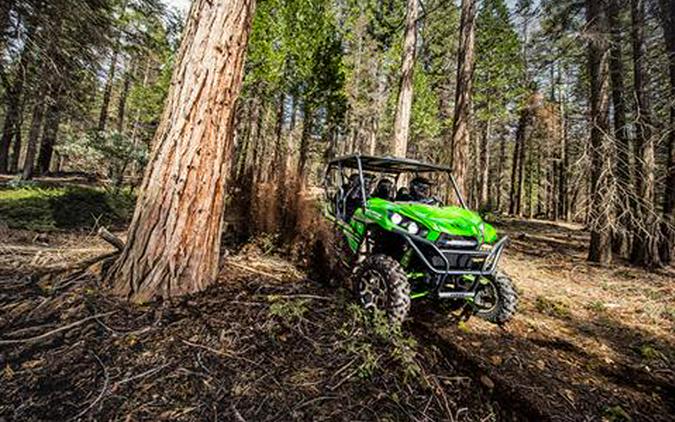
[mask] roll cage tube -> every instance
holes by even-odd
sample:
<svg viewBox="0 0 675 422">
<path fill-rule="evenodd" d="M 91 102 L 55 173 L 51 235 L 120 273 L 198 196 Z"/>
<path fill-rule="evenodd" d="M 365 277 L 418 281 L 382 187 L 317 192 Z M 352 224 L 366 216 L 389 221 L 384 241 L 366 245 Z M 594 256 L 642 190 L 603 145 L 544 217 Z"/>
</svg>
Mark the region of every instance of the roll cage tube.
<svg viewBox="0 0 675 422">
<path fill-rule="evenodd" d="M 365 189 L 365 181 L 363 171 L 363 165 L 362 156 L 358 154 L 347 158 L 356 162 L 356 170 L 358 171 L 361 194 L 361 198 L 362 206 L 365 208 L 367 204 L 367 197 Z M 467 209 L 468 208 L 454 176 L 451 171 L 444 167 L 433 166 L 431 168 L 437 171 L 444 171 L 448 174 L 452 188 L 462 208 Z M 340 179 L 340 190 L 344 184 L 344 169 L 341 158 L 331 162 L 327 168 L 324 180 L 326 185 L 329 178 L 329 173 L 336 165 L 338 170 Z M 384 169 L 379 169 L 383 173 L 394 173 L 397 183 L 401 172 L 407 172 L 414 171 L 414 169 L 410 169 L 402 171 L 387 171 Z M 388 158 L 388 162 L 410 162 L 410 160 L 404 159 L 399 160 L 392 158 Z M 343 191 L 342 199 L 342 208 L 345 207 L 346 196 Z M 340 217 L 344 217 L 345 211 L 336 209 L 336 213 L 339 211 Z M 427 166 L 424 171 L 429 171 L 429 166 L 419 163 L 420 165 Z M 339 206 L 336 203 L 336 208 Z M 355 168 L 350 166 L 350 168 Z"/>
</svg>

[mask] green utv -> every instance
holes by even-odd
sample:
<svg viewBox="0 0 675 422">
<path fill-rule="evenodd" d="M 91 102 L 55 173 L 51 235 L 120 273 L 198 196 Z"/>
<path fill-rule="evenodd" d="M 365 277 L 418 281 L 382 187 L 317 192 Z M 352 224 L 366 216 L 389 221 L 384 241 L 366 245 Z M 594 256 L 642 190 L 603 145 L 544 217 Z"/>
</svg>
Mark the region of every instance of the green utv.
<svg viewBox="0 0 675 422">
<path fill-rule="evenodd" d="M 381 310 L 395 324 L 401 323 L 408 313 L 412 299 L 426 297 L 442 301 L 454 310 L 463 309 L 463 316 L 476 315 L 496 324 L 503 324 L 514 316 L 518 297 L 511 280 L 496 269 L 508 238 L 499 239 L 494 228 L 483 221 L 479 215 L 467 208 L 450 168 L 407 159 L 351 155 L 331 160 L 325 173 L 326 216 L 334 225 L 336 232 L 334 238 L 337 266 L 335 276 L 350 280 L 356 298 L 365 308 Z M 459 206 L 445 206 L 430 193 L 434 183 L 447 175 Z"/>
</svg>

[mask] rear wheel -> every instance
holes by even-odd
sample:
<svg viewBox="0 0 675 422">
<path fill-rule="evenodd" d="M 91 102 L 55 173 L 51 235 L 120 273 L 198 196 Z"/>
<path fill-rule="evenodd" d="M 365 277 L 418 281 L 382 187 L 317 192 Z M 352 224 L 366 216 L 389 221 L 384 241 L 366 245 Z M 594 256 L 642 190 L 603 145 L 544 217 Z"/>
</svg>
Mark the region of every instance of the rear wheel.
<svg viewBox="0 0 675 422">
<path fill-rule="evenodd" d="M 410 285 L 404 271 L 398 262 L 386 255 L 378 254 L 369 257 L 359 265 L 354 278 L 354 287 L 356 298 L 363 307 L 370 310 L 379 310 L 384 312 L 392 323 L 399 324 L 403 322 L 410 308 Z"/>
<path fill-rule="evenodd" d="M 495 275 L 481 278 L 479 286 L 473 301 L 475 314 L 480 317 L 490 322 L 501 325 L 510 320 L 514 315 L 516 311 L 518 299 L 517 293 L 510 278 L 502 273 L 496 273 Z"/>
</svg>

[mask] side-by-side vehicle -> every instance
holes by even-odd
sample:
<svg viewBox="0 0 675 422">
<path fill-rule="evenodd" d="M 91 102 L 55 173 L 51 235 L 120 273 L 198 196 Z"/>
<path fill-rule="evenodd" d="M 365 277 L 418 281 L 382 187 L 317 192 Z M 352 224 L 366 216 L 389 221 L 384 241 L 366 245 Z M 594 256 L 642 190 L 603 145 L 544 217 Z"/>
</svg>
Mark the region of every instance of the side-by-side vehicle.
<svg viewBox="0 0 675 422">
<path fill-rule="evenodd" d="M 509 238 L 498 236 L 494 228 L 483 220 L 478 213 L 468 209 L 449 167 L 424 163 L 409 159 L 351 155 L 332 160 L 328 164 L 325 176 L 326 207 L 325 214 L 335 227 L 335 243 L 342 275 L 349 279 L 357 299 L 364 307 L 383 311 L 393 323 L 401 323 L 408 313 L 411 301 L 422 297 L 446 301 L 456 309 L 463 308 L 467 314 L 474 314 L 496 324 L 503 324 L 515 315 L 517 294 L 510 278 L 498 270 L 498 263 Z M 456 201 L 456 205 L 446 205 L 433 194 L 434 187 L 449 186 Z"/>
</svg>

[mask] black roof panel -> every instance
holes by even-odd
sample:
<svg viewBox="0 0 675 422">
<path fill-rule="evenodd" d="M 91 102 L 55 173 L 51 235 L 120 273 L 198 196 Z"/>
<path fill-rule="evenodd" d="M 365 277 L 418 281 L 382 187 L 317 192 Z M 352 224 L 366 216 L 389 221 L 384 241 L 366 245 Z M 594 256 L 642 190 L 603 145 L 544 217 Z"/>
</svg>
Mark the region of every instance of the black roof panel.
<svg viewBox="0 0 675 422">
<path fill-rule="evenodd" d="M 354 154 L 333 159 L 329 162 L 329 166 L 338 166 L 340 165 L 344 168 L 358 169 L 358 164 L 357 159 L 361 160 L 362 170 L 367 171 L 391 173 L 420 172 L 451 171 L 451 167 L 424 163 L 420 161 L 411 159 L 393 157 L 389 156 L 381 157 L 370 156 Z"/>
</svg>

